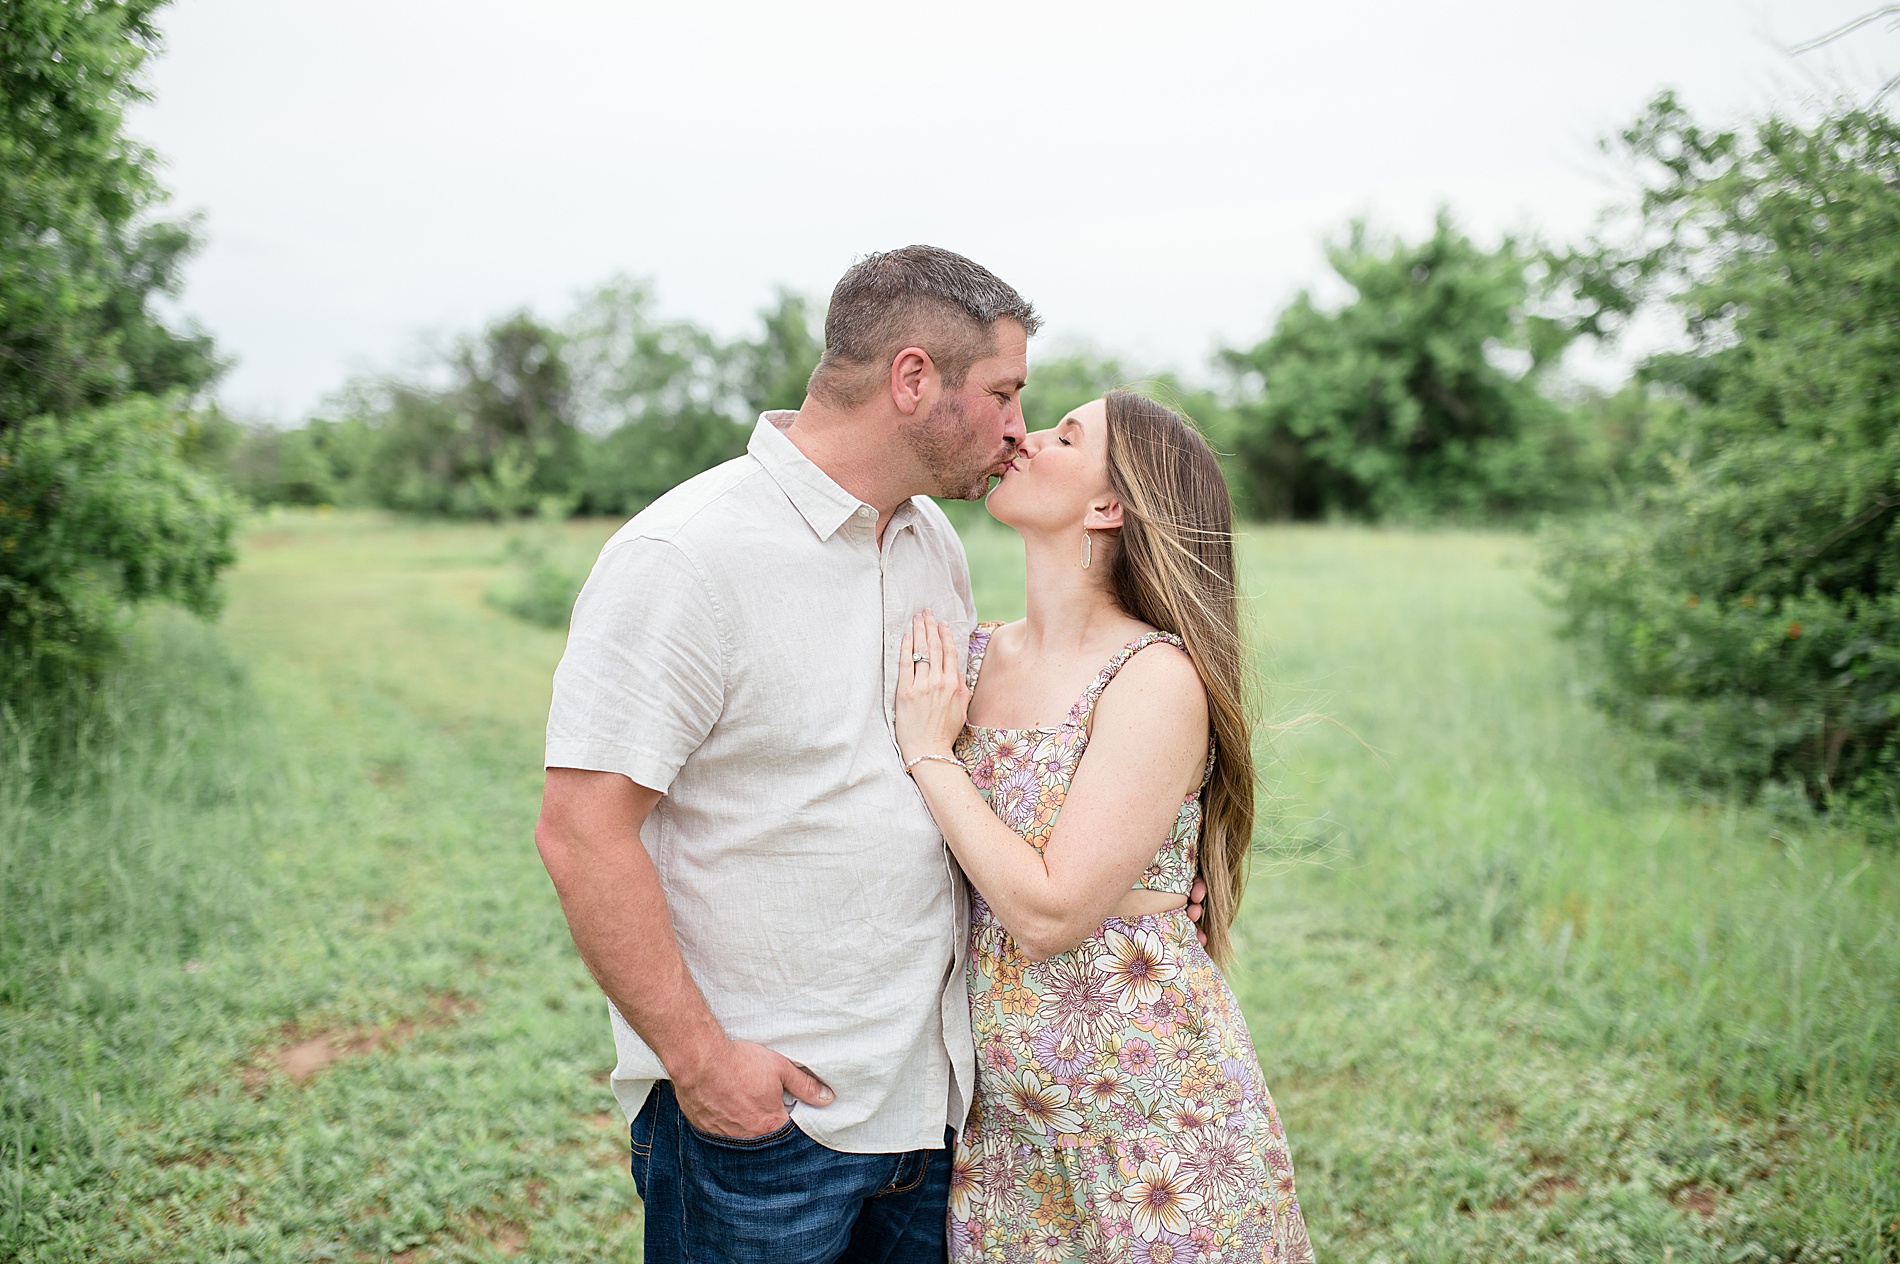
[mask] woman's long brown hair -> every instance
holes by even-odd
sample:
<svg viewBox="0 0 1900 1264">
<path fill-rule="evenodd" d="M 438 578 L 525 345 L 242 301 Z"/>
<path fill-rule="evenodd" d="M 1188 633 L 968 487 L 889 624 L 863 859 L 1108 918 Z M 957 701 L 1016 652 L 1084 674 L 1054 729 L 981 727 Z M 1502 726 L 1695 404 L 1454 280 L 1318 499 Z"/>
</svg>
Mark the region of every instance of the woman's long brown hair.
<svg viewBox="0 0 1900 1264">
<path fill-rule="evenodd" d="M 1216 753 L 1212 775 L 1203 793 L 1198 871 L 1208 888 L 1201 921 L 1209 954 L 1223 966 L 1230 959 L 1230 931 L 1245 884 L 1256 812 L 1252 734 L 1235 578 L 1231 496 L 1219 463 L 1205 439 L 1183 416 L 1163 404 L 1133 392 L 1115 391 L 1106 395 L 1108 480 L 1124 511 L 1109 570 L 1110 590 L 1131 616 L 1181 637 L 1206 691 Z"/>
</svg>

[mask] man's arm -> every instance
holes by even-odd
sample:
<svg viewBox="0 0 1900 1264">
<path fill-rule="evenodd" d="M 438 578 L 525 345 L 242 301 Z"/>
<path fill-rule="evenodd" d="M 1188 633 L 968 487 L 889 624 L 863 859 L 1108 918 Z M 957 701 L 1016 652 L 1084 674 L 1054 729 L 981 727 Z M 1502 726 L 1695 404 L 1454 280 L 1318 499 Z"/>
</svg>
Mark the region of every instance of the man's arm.
<svg viewBox="0 0 1900 1264">
<path fill-rule="evenodd" d="M 658 873 L 640 838 L 640 828 L 662 795 L 619 774 L 557 767 L 547 769 L 542 810 L 535 832 L 537 848 L 552 879 L 580 955 L 611 1002 L 661 1060 L 688 1121 L 704 1132 L 727 1137 L 753 1137 L 774 1131 L 788 1119 L 781 1091 L 818 1106 L 831 1102 L 831 1089 L 788 1059 L 761 1045 L 729 1038 L 712 1013 L 681 956 Z"/>
</svg>

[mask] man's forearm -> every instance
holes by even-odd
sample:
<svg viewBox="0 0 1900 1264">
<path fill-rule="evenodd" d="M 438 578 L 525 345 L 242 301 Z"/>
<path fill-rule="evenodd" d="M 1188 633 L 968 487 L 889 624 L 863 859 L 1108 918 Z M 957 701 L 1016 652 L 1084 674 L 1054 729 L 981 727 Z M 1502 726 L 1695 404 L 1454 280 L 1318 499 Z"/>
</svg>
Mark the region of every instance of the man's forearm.
<svg viewBox="0 0 1900 1264">
<path fill-rule="evenodd" d="M 682 958 L 658 874 L 638 832 L 656 794 L 625 782 L 634 794 L 587 795 L 579 801 L 550 802 L 536 831 L 537 846 L 553 881 L 580 956 L 614 1006 L 661 1060 L 671 1078 L 689 1081 L 728 1041 Z"/>
</svg>

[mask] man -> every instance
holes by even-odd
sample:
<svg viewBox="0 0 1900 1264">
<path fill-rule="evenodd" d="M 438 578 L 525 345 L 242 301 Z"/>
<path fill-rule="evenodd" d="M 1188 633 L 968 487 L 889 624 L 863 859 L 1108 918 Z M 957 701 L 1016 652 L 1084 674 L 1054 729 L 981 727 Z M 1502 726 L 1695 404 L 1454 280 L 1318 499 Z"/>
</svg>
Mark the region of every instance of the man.
<svg viewBox="0 0 1900 1264">
<path fill-rule="evenodd" d="M 618 1058 L 612 1086 L 631 1120 L 633 1171 L 645 1205 L 648 1262 L 938 1261 L 944 1257 L 949 1138 L 963 1124 L 975 1073 L 962 972 L 967 897 L 923 801 L 904 775 L 890 730 L 901 631 L 925 607 L 967 631 L 974 619 L 966 564 L 954 532 L 927 495 L 977 499 L 1022 441 L 1026 343 L 1040 323 L 1030 303 L 985 269 L 947 250 L 918 245 L 863 259 L 837 283 L 826 318 L 824 354 L 799 411 L 764 415 L 744 456 L 686 482 L 634 518 L 604 548 L 577 603 L 549 717 L 545 801 L 535 836 L 581 954 L 609 999 Z"/>
</svg>

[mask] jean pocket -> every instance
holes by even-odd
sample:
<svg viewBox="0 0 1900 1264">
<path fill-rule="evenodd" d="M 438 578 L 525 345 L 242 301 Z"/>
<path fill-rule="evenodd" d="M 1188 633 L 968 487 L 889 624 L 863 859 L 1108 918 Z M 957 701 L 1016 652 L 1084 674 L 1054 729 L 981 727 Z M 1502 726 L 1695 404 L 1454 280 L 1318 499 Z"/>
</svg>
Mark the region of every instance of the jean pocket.
<svg viewBox="0 0 1900 1264">
<path fill-rule="evenodd" d="M 704 1131 L 691 1124 L 690 1120 L 685 1121 L 689 1129 L 698 1139 L 713 1145 L 727 1148 L 747 1150 L 760 1149 L 788 1139 L 795 1130 L 794 1122 L 789 1117 L 785 1123 L 773 1131 L 753 1137 L 729 1137 Z"/>
</svg>

